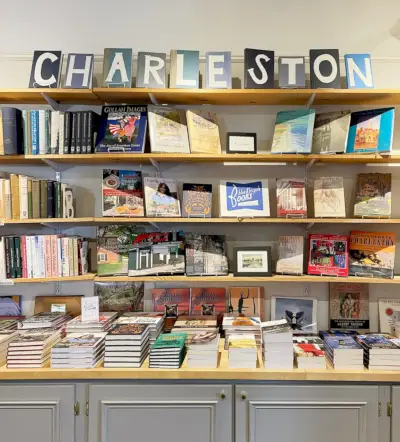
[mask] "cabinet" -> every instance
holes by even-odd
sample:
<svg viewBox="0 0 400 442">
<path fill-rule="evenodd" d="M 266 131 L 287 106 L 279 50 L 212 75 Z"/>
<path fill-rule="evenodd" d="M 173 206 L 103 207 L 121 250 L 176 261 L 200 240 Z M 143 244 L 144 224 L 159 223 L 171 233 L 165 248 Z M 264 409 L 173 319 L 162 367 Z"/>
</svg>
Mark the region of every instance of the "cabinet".
<svg viewBox="0 0 400 442">
<path fill-rule="evenodd" d="M 391 430 L 391 441 L 394 442 L 400 441 L 400 386 L 392 387 L 392 409 Z"/>
<path fill-rule="evenodd" d="M 233 388 L 228 385 L 164 385 L 151 385 L 89 385 L 89 442 L 113 442 L 125 440 L 133 440 L 175 442 L 232 442 Z"/>
<path fill-rule="evenodd" d="M 37 384 L 33 385 L 13 384 L 2 384 L 0 388 L 0 425 L 1 433 L 0 440 L 6 442 L 75 442 L 75 418 L 74 414 L 75 390 L 75 385 L 61 385 Z"/>
<path fill-rule="evenodd" d="M 378 442 L 378 387 L 365 385 L 359 386 L 311 386 L 289 385 L 254 386 L 238 385 L 235 392 L 236 408 L 235 420 L 236 442 L 305 442 Z"/>
</svg>

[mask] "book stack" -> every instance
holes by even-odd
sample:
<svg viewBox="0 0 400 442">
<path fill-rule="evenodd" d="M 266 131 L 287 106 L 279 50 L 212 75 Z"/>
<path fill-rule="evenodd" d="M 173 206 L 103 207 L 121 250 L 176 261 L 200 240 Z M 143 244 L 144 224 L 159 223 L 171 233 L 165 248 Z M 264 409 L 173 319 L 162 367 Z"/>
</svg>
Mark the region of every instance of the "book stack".
<svg viewBox="0 0 400 442">
<path fill-rule="evenodd" d="M 163 329 L 165 315 L 162 313 L 154 313 L 134 312 L 126 313 L 117 319 L 116 323 L 121 324 L 147 324 L 149 327 L 149 334 L 150 346 L 154 343 L 160 334 Z"/>
<path fill-rule="evenodd" d="M 69 321 L 66 327 L 66 333 L 98 333 L 105 332 L 109 330 L 113 321 L 115 320 L 119 313 L 113 312 L 100 312 L 99 317 L 99 321 L 87 321 L 83 322 L 80 315 Z"/>
<path fill-rule="evenodd" d="M 106 333 L 73 333 L 64 338 L 51 349 L 51 368 L 93 368 L 104 358 L 104 345 Z"/>
<path fill-rule="evenodd" d="M 228 368 L 247 368 L 251 369 L 257 367 L 257 347 L 255 338 L 253 334 L 231 334 L 229 338 L 229 353 Z"/>
<path fill-rule="evenodd" d="M 288 322 L 285 319 L 265 322 L 261 323 L 261 327 L 263 338 L 263 351 L 264 367 L 270 369 L 274 369 L 278 368 L 283 369 L 293 369 L 293 332 Z"/>
<path fill-rule="evenodd" d="M 396 340 L 392 340 L 380 334 L 370 334 L 366 335 L 360 335 L 355 338 L 364 350 L 364 365 L 371 370 L 400 370 L 400 347 L 396 344 Z"/>
<path fill-rule="evenodd" d="M 14 330 L 17 329 L 18 323 L 19 322 L 15 319 L 3 319 L 1 320 L 0 321 L 0 331 L 10 330 Z"/>
<path fill-rule="evenodd" d="M 326 369 L 326 363 L 324 347 L 324 342 L 320 337 L 311 335 L 309 337 L 308 335 L 304 336 L 299 335 L 293 337 L 293 346 L 296 366 L 300 369 Z"/>
<path fill-rule="evenodd" d="M 114 324 L 108 332 L 106 337 L 104 367 L 109 368 L 127 367 L 130 368 L 140 368 L 143 362 L 148 355 L 149 351 L 149 326 L 146 324 Z"/>
<path fill-rule="evenodd" d="M 259 317 L 249 317 L 239 316 L 241 317 L 224 316 L 223 320 L 222 327 L 225 333 L 225 349 L 228 349 L 228 345 L 229 339 L 232 334 L 239 335 L 244 335 L 253 334 L 256 340 L 257 347 L 261 348 L 262 343 L 261 334 L 261 322 Z"/>
<path fill-rule="evenodd" d="M 171 333 L 167 334 L 161 334 L 151 348 L 149 366 L 151 368 L 162 368 L 175 369 L 180 368 L 185 357 L 186 353 L 186 347 L 185 343 L 187 338 L 187 333 Z"/>
<path fill-rule="evenodd" d="M 33 330 L 20 331 L 18 335 L 9 343 L 7 355 L 7 368 L 41 368 L 48 364 L 50 359 L 51 349 L 61 338 L 61 334 L 60 330 L 48 329 L 37 329 Z"/>
<path fill-rule="evenodd" d="M 324 338 L 326 359 L 333 368 L 338 369 L 344 369 L 361 370 L 364 368 L 363 355 L 363 349 L 351 336 L 328 336 Z"/>
<path fill-rule="evenodd" d="M 7 359 L 8 346 L 11 341 L 16 337 L 18 332 L 15 330 L 3 330 L 5 331 L 0 331 L 0 366 L 2 366 L 6 363 Z"/>
<path fill-rule="evenodd" d="M 25 278 L 43 278 L 73 276 L 78 276 L 88 273 L 88 241 L 81 237 L 77 236 L 51 235 L 34 235 L 30 236 L 6 236 L 0 237 L 0 280 L 6 279 Z"/>
<path fill-rule="evenodd" d="M 18 322 L 18 330 L 32 329 L 45 328 L 60 328 L 64 325 L 71 320 L 72 316 L 68 313 L 46 312 L 42 312 L 28 318 L 22 321 Z"/>
<path fill-rule="evenodd" d="M 218 364 L 219 346 L 220 336 L 219 338 L 219 333 L 209 332 L 200 332 L 193 335 L 190 337 L 188 345 L 188 358 L 187 363 L 189 368 L 217 368 Z"/>
<path fill-rule="evenodd" d="M 173 333 L 179 333 L 183 332 L 187 333 L 189 339 L 195 334 L 199 332 L 218 333 L 217 316 L 179 316 L 175 323 L 174 328 L 170 331 Z"/>
</svg>

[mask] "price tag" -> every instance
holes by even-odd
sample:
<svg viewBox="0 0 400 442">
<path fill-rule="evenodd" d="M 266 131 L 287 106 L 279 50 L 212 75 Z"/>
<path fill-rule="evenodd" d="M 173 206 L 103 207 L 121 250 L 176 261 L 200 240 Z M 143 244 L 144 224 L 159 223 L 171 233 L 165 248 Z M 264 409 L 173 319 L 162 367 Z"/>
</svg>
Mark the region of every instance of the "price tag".
<svg viewBox="0 0 400 442">
<path fill-rule="evenodd" d="M 66 311 L 66 304 L 52 304 L 51 306 L 51 310 L 52 314 L 54 312 L 65 313 Z"/>
<path fill-rule="evenodd" d="M 11 286 L 15 285 L 14 284 L 14 281 L 11 279 L 7 279 L 3 280 L 0 280 L 0 285 Z"/>
<path fill-rule="evenodd" d="M 82 297 L 81 302 L 81 318 L 82 322 L 95 321 L 99 321 L 99 297 L 95 296 L 91 296 L 93 297 Z"/>
</svg>

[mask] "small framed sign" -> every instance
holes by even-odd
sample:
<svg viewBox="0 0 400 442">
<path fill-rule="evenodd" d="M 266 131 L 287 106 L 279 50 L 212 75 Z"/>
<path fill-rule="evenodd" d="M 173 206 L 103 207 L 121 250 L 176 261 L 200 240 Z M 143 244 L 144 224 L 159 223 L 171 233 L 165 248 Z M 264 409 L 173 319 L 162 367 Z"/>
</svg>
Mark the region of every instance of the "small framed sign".
<svg viewBox="0 0 400 442">
<path fill-rule="evenodd" d="M 267 246 L 258 246 L 256 247 L 234 247 L 233 265 L 234 263 L 233 272 L 233 276 L 272 276 L 271 247 Z"/>
<path fill-rule="evenodd" d="M 257 154 L 257 137 L 256 133 L 227 132 L 227 154 L 233 154 L 237 153 L 240 154 Z"/>
</svg>

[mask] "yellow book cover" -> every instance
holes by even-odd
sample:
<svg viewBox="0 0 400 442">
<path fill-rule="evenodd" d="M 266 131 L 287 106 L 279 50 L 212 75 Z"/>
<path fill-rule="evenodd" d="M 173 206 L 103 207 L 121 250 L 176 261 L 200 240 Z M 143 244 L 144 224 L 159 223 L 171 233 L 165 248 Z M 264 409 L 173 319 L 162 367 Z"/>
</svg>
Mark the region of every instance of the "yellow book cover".
<svg viewBox="0 0 400 442">
<path fill-rule="evenodd" d="M 20 208 L 19 187 L 19 176 L 14 174 L 10 174 L 11 188 L 11 199 L 12 215 L 12 219 L 20 219 Z"/>
<path fill-rule="evenodd" d="M 187 110 L 187 121 L 189 136 L 191 153 L 196 154 L 221 154 L 221 148 L 219 130 L 215 113 L 197 110 Z"/>
<path fill-rule="evenodd" d="M 229 348 L 256 348 L 256 341 L 253 339 L 231 339 L 229 342 Z"/>
</svg>

